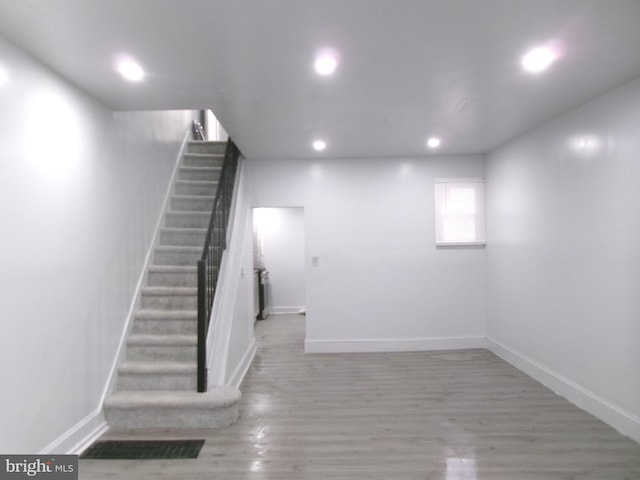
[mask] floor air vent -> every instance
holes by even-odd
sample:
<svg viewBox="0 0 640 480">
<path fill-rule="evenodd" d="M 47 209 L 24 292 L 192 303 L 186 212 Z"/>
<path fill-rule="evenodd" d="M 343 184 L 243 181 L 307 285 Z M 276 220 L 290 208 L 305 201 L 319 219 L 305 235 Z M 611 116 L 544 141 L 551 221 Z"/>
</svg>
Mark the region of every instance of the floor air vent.
<svg viewBox="0 0 640 480">
<path fill-rule="evenodd" d="M 125 441 L 115 440 L 109 441 L 100 441 L 94 444 L 79 457 L 83 459 L 138 460 L 157 459 L 182 459 L 197 458 L 205 440 L 129 440 Z"/>
</svg>

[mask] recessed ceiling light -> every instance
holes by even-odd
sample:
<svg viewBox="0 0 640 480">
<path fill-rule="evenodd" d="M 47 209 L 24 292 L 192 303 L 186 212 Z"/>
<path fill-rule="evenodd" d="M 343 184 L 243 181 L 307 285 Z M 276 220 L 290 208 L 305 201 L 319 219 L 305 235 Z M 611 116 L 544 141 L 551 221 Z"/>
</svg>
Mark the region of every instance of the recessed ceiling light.
<svg viewBox="0 0 640 480">
<path fill-rule="evenodd" d="M 8 75 L 4 69 L 0 68 L 0 88 L 9 82 L 9 78 Z"/>
<path fill-rule="evenodd" d="M 314 65 L 317 73 L 321 75 L 328 75 L 332 74 L 335 70 L 338 64 L 337 55 L 333 52 L 328 50 L 324 50 L 317 56 Z"/>
<path fill-rule="evenodd" d="M 544 47 L 539 47 L 531 50 L 523 56 L 521 63 L 523 68 L 527 71 L 533 73 L 538 73 L 547 69 L 554 61 L 557 57 L 556 53 L 551 49 Z"/>
<path fill-rule="evenodd" d="M 315 140 L 317 141 L 314 141 L 312 147 L 313 145 L 314 150 L 319 151 L 321 151 L 325 149 L 326 148 L 326 144 L 324 141 L 320 140 Z"/>
<path fill-rule="evenodd" d="M 141 81 L 144 77 L 144 71 L 140 65 L 136 62 L 130 59 L 121 60 L 118 64 L 118 70 L 121 75 L 126 79 L 130 81 L 136 82 Z"/>
<path fill-rule="evenodd" d="M 434 149 L 439 147 L 441 143 L 441 141 L 439 138 L 435 137 L 432 137 L 428 139 L 427 144 L 428 147 Z"/>
</svg>

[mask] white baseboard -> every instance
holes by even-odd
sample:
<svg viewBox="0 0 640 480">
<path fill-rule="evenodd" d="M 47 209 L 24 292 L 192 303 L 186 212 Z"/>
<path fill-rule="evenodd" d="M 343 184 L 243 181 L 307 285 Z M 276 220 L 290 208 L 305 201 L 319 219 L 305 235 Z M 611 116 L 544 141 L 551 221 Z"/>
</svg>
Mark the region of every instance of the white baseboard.
<svg viewBox="0 0 640 480">
<path fill-rule="evenodd" d="M 630 413 L 546 367 L 532 359 L 491 338 L 487 338 L 487 348 L 501 358 L 541 383 L 545 386 L 575 405 L 593 415 L 625 435 L 640 443 L 640 418 Z"/>
<path fill-rule="evenodd" d="M 254 338 L 240 361 L 229 378 L 228 384 L 236 388 L 239 388 L 250 367 L 255 356 L 257 350 L 255 338 Z"/>
<path fill-rule="evenodd" d="M 108 428 L 101 409 L 98 409 L 90 414 L 57 438 L 44 448 L 39 454 L 80 454 L 105 432 Z"/>
<path fill-rule="evenodd" d="M 297 314 L 301 312 L 301 311 L 305 311 L 305 306 L 269 306 L 265 309 L 267 314 L 271 315 L 282 314 Z"/>
<path fill-rule="evenodd" d="M 329 340 L 305 339 L 305 353 L 338 353 L 383 352 L 423 351 L 444 350 L 451 350 L 481 348 L 486 348 L 485 337 L 478 336 L 476 337 L 441 337 L 398 339 L 365 339 Z"/>
</svg>

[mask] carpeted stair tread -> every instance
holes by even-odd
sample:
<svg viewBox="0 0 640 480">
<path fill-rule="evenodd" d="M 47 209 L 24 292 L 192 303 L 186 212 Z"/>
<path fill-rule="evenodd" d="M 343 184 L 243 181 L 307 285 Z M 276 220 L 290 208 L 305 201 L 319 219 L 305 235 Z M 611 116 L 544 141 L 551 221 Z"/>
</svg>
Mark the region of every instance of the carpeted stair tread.
<svg viewBox="0 0 640 480">
<path fill-rule="evenodd" d="M 213 202 L 214 198 L 215 200 L 215 195 L 172 195 L 171 199 L 184 199 L 188 200 L 197 199 L 205 200 Z"/>
<path fill-rule="evenodd" d="M 153 261 L 155 265 L 188 266 L 195 266 L 202 255 L 203 246 L 187 246 L 165 245 L 157 245 L 154 251 Z"/>
<path fill-rule="evenodd" d="M 149 296 L 193 296 L 197 295 L 197 287 L 168 287 L 148 286 L 142 288 L 142 294 Z"/>
<path fill-rule="evenodd" d="M 160 273 L 197 273 L 197 266 L 172 265 L 150 265 L 148 269 L 149 272 Z"/>
<path fill-rule="evenodd" d="M 193 261 L 186 265 L 151 265 L 148 269 L 148 281 L 147 286 L 168 287 L 197 287 L 197 267 L 195 266 L 197 259 L 193 259 Z"/>
<path fill-rule="evenodd" d="M 218 181 L 222 170 L 222 166 L 217 164 L 217 162 L 210 162 L 209 164 L 201 165 L 181 165 L 178 170 L 178 180 L 197 181 Z"/>
<path fill-rule="evenodd" d="M 119 373 L 138 374 L 193 374 L 197 372 L 197 366 L 191 362 L 163 361 L 126 361 L 120 365 L 118 369 Z"/>
<path fill-rule="evenodd" d="M 178 171 L 180 176 L 179 179 L 182 180 L 206 180 L 212 182 L 217 181 L 221 171 L 222 171 L 222 167 L 217 166 L 207 167 L 194 167 L 182 165 Z"/>
<path fill-rule="evenodd" d="M 179 171 L 185 173 L 202 174 L 204 178 L 211 174 L 215 174 L 220 172 L 222 167 L 220 166 L 185 166 L 183 165 L 179 167 Z M 180 178 L 180 180 L 195 180 L 192 178 Z"/>
<path fill-rule="evenodd" d="M 219 183 L 218 182 L 217 180 L 191 180 L 177 179 L 176 178 L 175 185 L 179 185 L 210 186 L 215 186 Z"/>
<path fill-rule="evenodd" d="M 241 394 L 238 389 L 231 387 L 215 387 L 206 392 L 202 393 L 183 391 L 131 391 L 117 392 L 105 402 L 105 407 L 112 409 L 147 408 L 156 408 L 169 407 L 167 408 L 181 407 L 186 409 L 217 408 L 233 406 L 240 400 Z"/>
<path fill-rule="evenodd" d="M 170 203 L 172 210 L 183 211 L 198 211 L 205 212 L 210 214 L 214 202 L 215 196 L 209 195 L 172 195 L 170 199 Z"/>
<path fill-rule="evenodd" d="M 226 142 L 222 141 L 201 141 L 193 140 L 188 142 L 187 146 L 187 150 L 188 154 L 195 153 L 212 153 L 224 155 L 226 148 Z"/>
<path fill-rule="evenodd" d="M 131 334 L 126 343 L 131 346 L 135 345 L 142 346 L 165 346 L 169 347 L 178 346 L 192 346 L 197 344 L 197 335 L 181 335 L 177 334 L 167 335 L 141 334 Z"/>
<path fill-rule="evenodd" d="M 188 235 L 191 234 L 199 234 L 206 235 L 207 231 L 207 228 L 186 227 L 163 227 L 160 232 L 173 233 L 180 233 Z"/>
<path fill-rule="evenodd" d="M 155 249 L 156 252 L 169 253 L 190 253 L 201 254 L 203 250 L 203 247 L 189 246 L 162 245 L 158 245 Z"/>
<path fill-rule="evenodd" d="M 197 310 L 163 309 L 153 309 L 141 309 L 136 312 L 131 334 L 178 335 L 190 335 L 197 332 Z"/>
<path fill-rule="evenodd" d="M 212 157 L 210 156 L 217 157 L 224 157 L 224 153 L 218 153 L 198 152 L 188 152 L 183 155 L 186 157 Z"/>
<path fill-rule="evenodd" d="M 212 213 L 195 210 L 169 210 L 166 215 L 178 217 L 191 216 L 196 216 L 210 218 Z"/>
<path fill-rule="evenodd" d="M 224 154 L 218 153 L 203 153 L 195 152 L 193 153 L 189 152 L 184 154 L 184 159 L 191 158 L 213 158 L 223 160 L 224 158 Z"/>
<path fill-rule="evenodd" d="M 187 233 L 185 234 L 193 233 L 197 233 L 206 234 L 207 230 L 206 228 L 186 227 L 164 227 L 160 230 L 164 232 Z"/>
<path fill-rule="evenodd" d="M 217 188 L 218 182 L 217 180 L 184 180 L 180 179 L 175 181 L 175 194 L 180 195 L 207 195 L 214 194 Z"/>
<path fill-rule="evenodd" d="M 174 252 L 179 253 L 202 253 L 203 248 L 194 246 L 183 246 L 163 245 L 159 245 L 155 248 L 156 252 L 165 252 L 170 253 Z"/>
<path fill-rule="evenodd" d="M 135 315 L 136 319 L 147 320 L 160 320 L 164 319 L 177 320 L 192 320 L 197 319 L 197 310 L 177 310 L 155 309 L 141 309 Z"/>
<path fill-rule="evenodd" d="M 160 245 L 187 246 L 191 246 L 202 247 L 207 233 L 207 228 L 182 227 L 165 227 L 160 230 Z"/>
</svg>

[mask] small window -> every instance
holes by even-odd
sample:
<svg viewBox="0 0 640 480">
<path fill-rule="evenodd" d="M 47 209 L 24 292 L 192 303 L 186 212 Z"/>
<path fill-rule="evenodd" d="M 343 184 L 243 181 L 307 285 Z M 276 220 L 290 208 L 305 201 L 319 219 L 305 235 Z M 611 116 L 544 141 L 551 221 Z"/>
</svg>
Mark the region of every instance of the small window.
<svg viewBox="0 0 640 480">
<path fill-rule="evenodd" d="M 436 245 L 442 246 L 453 245 L 482 245 L 486 244 L 485 231 L 484 198 L 484 179 L 463 178 L 461 179 L 436 179 L 435 183 L 436 235 Z"/>
</svg>

